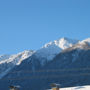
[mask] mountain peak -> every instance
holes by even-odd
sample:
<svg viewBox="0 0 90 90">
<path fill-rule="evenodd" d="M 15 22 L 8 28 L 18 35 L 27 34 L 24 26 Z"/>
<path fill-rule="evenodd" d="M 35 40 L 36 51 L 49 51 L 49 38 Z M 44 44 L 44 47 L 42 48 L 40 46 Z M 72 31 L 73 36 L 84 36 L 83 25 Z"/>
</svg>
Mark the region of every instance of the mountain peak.
<svg viewBox="0 0 90 90">
<path fill-rule="evenodd" d="M 64 37 L 59 39 L 58 39 L 50 42 L 44 45 L 41 49 L 37 50 L 35 54 L 36 54 L 37 57 L 42 59 L 41 62 L 43 65 L 44 61 L 43 63 L 43 58 L 44 58 L 50 61 L 51 60 L 58 54 L 63 50 L 73 46 L 74 44 L 78 43 L 79 40 L 75 40 Z"/>
<path fill-rule="evenodd" d="M 90 38 L 88 38 L 86 39 L 81 41 L 80 44 L 87 43 L 90 45 Z"/>
<path fill-rule="evenodd" d="M 60 38 L 60 39 L 53 41 L 58 43 L 56 44 L 63 50 L 67 48 L 72 47 L 72 45 L 73 45 L 79 42 L 79 40 L 67 38 L 68 37 L 62 37 L 64 38 Z"/>
</svg>

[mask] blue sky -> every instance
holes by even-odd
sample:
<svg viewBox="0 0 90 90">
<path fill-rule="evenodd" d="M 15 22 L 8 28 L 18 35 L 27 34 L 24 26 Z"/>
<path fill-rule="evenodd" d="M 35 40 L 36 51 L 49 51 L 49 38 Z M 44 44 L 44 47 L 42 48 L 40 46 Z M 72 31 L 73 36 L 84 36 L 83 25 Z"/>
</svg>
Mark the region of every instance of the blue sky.
<svg viewBox="0 0 90 90">
<path fill-rule="evenodd" d="M 78 39 L 82 40 L 83 39 L 90 37 L 90 0 L 0 0 L 0 54 L 12 54 L 20 52 L 24 50 L 28 50 L 32 49 L 36 50 L 38 49 L 46 43 L 62 37 L 66 37 Z"/>
</svg>

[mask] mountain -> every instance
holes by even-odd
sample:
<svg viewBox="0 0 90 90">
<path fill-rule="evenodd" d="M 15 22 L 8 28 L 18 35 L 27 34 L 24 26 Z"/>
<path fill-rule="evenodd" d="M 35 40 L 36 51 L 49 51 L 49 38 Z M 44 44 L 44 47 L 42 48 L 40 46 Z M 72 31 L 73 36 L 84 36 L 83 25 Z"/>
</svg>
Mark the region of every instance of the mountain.
<svg viewBox="0 0 90 90">
<path fill-rule="evenodd" d="M 79 40 L 75 40 L 64 37 L 65 38 L 61 38 L 57 40 L 55 40 L 44 45 L 43 47 L 36 51 L 35 56 L 40 59 L 41 64 L 43 65 L 47 62 L 50 61 L 58 54 L 63 50 L 73 46 L 75 44 L 79 42 Z"/>
<path fill-rule="evenodd" d="M 0 78 L 1 78 L 6 75 L 9 71 L 17 65 L 19 65 L 22 61 L 31 56 L 34 52 L 35 51 L 26 51 L 13 55 L 1 55 L 0 58 Z"/>
<path fill-rule="evenodd" d="M 90 39 L 86 39 L 82 41 L 74 40 L 66 38 L 63 38 L 59 39 L 44 45 L 43 47 L 36 51 L 30 56 L 27 58 L 23 60 L 18 64 L 14 64 L 16 65 L 2 78 L 1 77 L 0 84 L 0 90 L 7 90 L 8 86 L 11 85 L 20 85 L 22 90 L 27 90 L 25 89 L 34 90 L 45 90 L 51 86 L 48 86 L 52 83 L 57 83 L 61 84 L 61 87 L 67 87 L 81 85 L 90 85 L 89 72 L 90 74 Z M 20 59 L 19 60 L 20 62 Z"/>
</svg>

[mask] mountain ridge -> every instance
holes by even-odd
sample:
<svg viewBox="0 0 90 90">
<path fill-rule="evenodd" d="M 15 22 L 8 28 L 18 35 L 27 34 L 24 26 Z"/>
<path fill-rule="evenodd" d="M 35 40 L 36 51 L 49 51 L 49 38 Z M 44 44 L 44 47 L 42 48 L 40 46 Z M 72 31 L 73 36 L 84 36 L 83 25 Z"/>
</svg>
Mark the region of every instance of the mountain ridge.
<svg viewBox="0 0 90 90">
<path fill-rule="evenodd" d="M 43 47 L 36 51 L 30 56 L 27 58 L 26 58 L 23 60 L 11 70 L 10 71 L 10 72 L 5 75 L 2 79 L 4 78 L 9 79 L 11 78 L 12 80 L 6 82 L 3 82 L 7 84 L 6 85 L 7 88 L 7 85 L 12 83 L 13 84 L 17 83 L 19 85 L 24 89 L 21 90 L 25 90 L 26 88 L 22 86 L 24 86 L 24 85 L 29 89 L 34 90 L 39 87 L 40 89 L 38 90 L 47 90 L 45 89 L 50 87 L 48 85 L 51 83 L 58 83 L 62 84 L 62 87 L 67 86 L 75 86 L 76 84 L 81 85 L 90 84 L 88 77 L 83 77 L 85 76 L 79 77 L 80 72 L 81 73 L 86 73 L 90 71 L 88 70 L 84 71 L 86 70 L 81 71 L 81 69 L 79 70 L 76 69 L 79 68 L 89 68 L 90 62 L 89 64 L 90 47 L 90 43 L 89 41 L 90 39 L 86 39 L 82 41 L 78 41 L 78 40 L 74 42 L 70 39 L 70 43 L 67 38 L 64 38 L 57 40 L 44 45 Z M 72 73 L 71 75 L 78 74 L 77 78 L 74 79 L 73 76 L 69 77 L 70 73 Z M 66 45 L 63 47 L 66 49 L 64 49 L 58 46 L 61 45 L 59 43 L 59 42 L 63 42 L 64 43 L 60 46 Z M 68 78 L 64 77 L 63 78 L 59 77 L 59 75 L 63 75 L 63 74 L 68 76 Z M 66 69 L 73 69 L 73 68 L 77 70 L 78 71 L 69 71 Z M 68 71 L 64 71 L 62 72 L 58 71 L 58 70 L 62 70 L 60 69 L 65 70 L 65 69 Z M 22 79 L 24 78 L 30 78 L 31 76 L 31 79 L 27 79 L 23 81 Z M 16 79 L 14 78 L 19 79 L 21 78 L 21 80 L 17 81 L 12 79 Z M 0 84 L 4 85 L 3 84 L 3 83 L 1 80 Z M 50 56 L 50 54 L 52 58 L 46 58 Z M 6 90 L 3 86 L 0 88 L 0 89 L 4 88 Z M 86 81 L 85 82 L 82 80 L 86 79 Z M 64 83 L 67 82 L 70 81 L 70 83 Z M 58 76 L 58 77 L 55 78 L 54 76 Z M 41 77 L 45 77 L 46 78 L 41 78 Z M 56 47 L 57 47 L 59 48 L 56 49 Z M 49 50 L 49 52 L 46 51 Z M 32 78 L 33 76 L 35 78 Z M 72 85 L 70 84 L 71 82 L 72 84 Z M 31 86 L 29 85 L 30 83 L 31 85 Z M 16 73 L 11 73 L 14 72 Z M 78 81 L 80 80 L 81 82 Z M 53 47 L 55 46 L 55 48 Z M 57 44 L 58 42 L 58 45 Z M 54 46 L 53 45 L 54 43 Z M 56 72 L 57 71 L 59 72 Z"/>
</svg>

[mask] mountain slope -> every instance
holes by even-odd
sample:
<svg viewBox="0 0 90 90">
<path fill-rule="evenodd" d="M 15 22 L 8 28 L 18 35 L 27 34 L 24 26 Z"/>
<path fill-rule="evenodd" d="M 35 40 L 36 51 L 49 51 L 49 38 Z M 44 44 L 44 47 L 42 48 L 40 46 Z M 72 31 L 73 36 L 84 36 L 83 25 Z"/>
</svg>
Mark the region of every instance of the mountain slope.
<svg viewBox="0 0 90 90">
<path fill-rule="evenodd" d="M 8 55 L 2 55 L 0 58 L 1 59 L 0 62 L 0 78 L 1 78 L 7 74 L 11 69 L 15 67 L 15 65 L 19 65 L 22 61 L 31 56 L 34 52 L 35 51 L 25 51 L 18 54 L 14 55 L 9 56 L 11 55 L 7 56 Z M 4 58 L 4 56 L 5 56 L 5 57 Z"/>
</svg>

